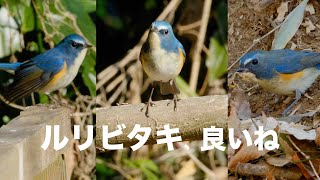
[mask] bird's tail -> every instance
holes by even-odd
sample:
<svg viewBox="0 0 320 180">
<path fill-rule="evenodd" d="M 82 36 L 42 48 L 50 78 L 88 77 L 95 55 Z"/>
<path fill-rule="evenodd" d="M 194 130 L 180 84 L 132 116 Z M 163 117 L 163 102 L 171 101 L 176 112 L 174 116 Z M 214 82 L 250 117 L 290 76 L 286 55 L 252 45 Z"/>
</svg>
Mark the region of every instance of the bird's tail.
<svg viewBox="0 0 320 180">
<path fill-rule="evenodd" d="M 0 63 L 0 70 L 10 71 L 14 71 L 19 68 L 22 63 L 18 62 L 19 63 Z"/>
<path fill-rule="evenodd" d="M 160 92 L 162 95 L 175 94 L 179 94 L 180 92 L 180 91 L 177 86 L 175 80 L 172 80 L 168 82 L 160 82 Z"/>
</svg>

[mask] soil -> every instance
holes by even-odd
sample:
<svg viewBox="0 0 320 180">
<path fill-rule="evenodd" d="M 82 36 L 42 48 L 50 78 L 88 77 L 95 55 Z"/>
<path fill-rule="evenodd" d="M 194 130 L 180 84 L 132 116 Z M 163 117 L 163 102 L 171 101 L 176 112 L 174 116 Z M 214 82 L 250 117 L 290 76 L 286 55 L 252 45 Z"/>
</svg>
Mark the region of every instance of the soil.
<svg viewBox="0 0 320 180">
<path fill-rule="evenodd" d="M 258 39 L 270 31 L 278 25 L 273 22 L 278 17 L 277 9 L 283 1 L 267 0 L 263 1 L 255 0 L 229 0 L 228 3 L 228 26 L 228 58 L 229 66 L 234 62 L 253 44 L 254 40 Z M 231 92 L 233 88 L 238 87 L 245 90 L 252 89 L 247 92 L 247 97 L 250 103 L 251 109 L 253 113 L 260 114 L 262 110 L 269 116 L 280 117 L 284 109 L 290 105 L 294 97 L 288 98 L 265 91 L 261 87 L 251 88 L 256 84 L 245 81 L 236 76 L 231 86 L 229 84 L 229 91 Z M 314 1 L 309 1 L 309 4 L 312 4 L 315 10 L 315 14 L 310 14 L 310 12 L 305 12 L 303 23 L 308 19 L 317 27 L 312 31 L 306 34 L 306 28 L 301 25 L 293 38 L 291 39 L 286 48 L 290 48 L 294 45 L 296 45 L 295 50 L 310 50 L 316 52 L 320 52 L 320 2 Z M 320 78 L 318 78 L 316 82 L 306 92 L 312 99 L 302 96 L 301 100 L 297 103 L 293 109 L 300 107 L 297 111 L 299 114 L 308 112 L 310 110 L 315 110 L 320 104 Z M 253 50 L 257 49 L 270 50 L 274 36 L 274 32 L 255 45 L 252 49 Z M 288 2 L 288 11 L 286 15 L 302 2 L 294 0 Z M 229 74 L 234 72 L 238 68 L 239 64 L 237 63 L 229 72 Z M 279 99 L 276 104 L 275 102 L 278 97 Z M 230 77 L 228 81 L 232 81 Z"/>
</svg>

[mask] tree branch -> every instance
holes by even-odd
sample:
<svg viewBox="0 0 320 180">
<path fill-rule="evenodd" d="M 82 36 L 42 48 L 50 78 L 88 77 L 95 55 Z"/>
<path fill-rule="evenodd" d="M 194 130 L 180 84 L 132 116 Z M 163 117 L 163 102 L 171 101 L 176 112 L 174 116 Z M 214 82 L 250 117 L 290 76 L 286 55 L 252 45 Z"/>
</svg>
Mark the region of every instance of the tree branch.
<svg viewBox="0 0 320 180">
<path fill-rule="evenodd" d="M 115 106 L 97 109 L 96 133 L 96 141 L 98 149 L 103 149 L 102 144 L 102 125 L 108 126 L 108 133 L 117 130 L 117 125 L 124 124 L 126 128 L 122 129 L 123 133 L 122 135 L 108 139 L 108 143 L 115 144 L 123 143 L 125 147 L 138 143 L 137 139 L 130 140 L 127 136 L 132 130 L 135 124 L 139 124 L 143 127 L 151 127 L 152 131 L 150 136 L 146 144 L 156 144 L 156 131 L 161 130 L 165 124 L 170 124 L 170 128 L 179 128 L 180 133 L 179 134 L 182 138 L 183 141 L 194 140 L 202 140 L 203 134 L 203 128 L 214 126 L 221 128 L 227 129 L 227 95 L 217 95 L 211 96 L 196 97 L 184 99 L 178 102 L 178 108 L 176 112 L 173 109 L 173 104 L 167 105 L 170 100 L 156 101 L 154 107 L 150 107 L 150 117 L 145 117 L 145 111 L 139 111 L 145 104 L 127 105 Z"/>
</svg>

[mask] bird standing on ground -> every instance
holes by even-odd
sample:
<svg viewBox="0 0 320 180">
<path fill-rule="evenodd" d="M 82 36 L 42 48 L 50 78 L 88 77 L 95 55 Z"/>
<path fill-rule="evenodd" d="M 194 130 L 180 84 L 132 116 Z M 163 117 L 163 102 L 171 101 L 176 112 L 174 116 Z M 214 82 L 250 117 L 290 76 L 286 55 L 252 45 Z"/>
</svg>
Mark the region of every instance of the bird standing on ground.
<svg viewBox="0 0 320 180">
<path fill-rule="evenodd" d="M 10 84 L 8 88 L 4 93 L 4 98 L 9 102 L 13 102 L 29 95 L 34 92 L 43 92 L 49 96 L 55 103 L 59 103 L 49 94 L 52 92 L 64 88 L 70 84 L 76 76 L 81 65 L 85 57 L 88 48 L 91 47 L 84 38 L 77 34 L 73 34 L 66 37 L 55 47 L 24 62 L 10 63 L 0 63 L 0 70 L 14 71 L 13 83 Z"/>
<path fill-rule="evenodd" d="M 244 55 L 240 60 L 240 67 L 237 71 L 245 74 L 243 75 L 257 83 L 263 88 L 271 92 L 282 95 L 290 95 L 295 94 L 295 100 L 284 110 L 283 115 L 286 116 L 294 105 L 300 99 L 302 94 L 313 84 L 316 79 L 320 74 L 320 53 L 303 51 L 297 51 L 286 49 L 282 50 L 272 50 L 270 51 L 256 50 Z"/>
<path fill-rule="evenodd" d="M 177 96 L 180 92 L 176 84 L 175 79 L 179 74 L 184 64 L 185 60 L 186 54 L 182 45 L 174 35 L 173 30 L 171 26 L 168 22 L 164 21 L 156 21 L 152 23 L 147 40 L 143 45 L 140 54 L 140 59 L 143 68 L 148 77 L 154 82 L 159 82 L 160 86 L 160 91 L 162 95 L 173 94 L 174 110 L 176 110 L 178 97 Z M 152 105 L 152 96 L 154 88 L 152 89 L 149 100 L 145 107 L 146 107 L 146 116 L 150 115 L 149 114 L 149 106 Z"/>
</svg>

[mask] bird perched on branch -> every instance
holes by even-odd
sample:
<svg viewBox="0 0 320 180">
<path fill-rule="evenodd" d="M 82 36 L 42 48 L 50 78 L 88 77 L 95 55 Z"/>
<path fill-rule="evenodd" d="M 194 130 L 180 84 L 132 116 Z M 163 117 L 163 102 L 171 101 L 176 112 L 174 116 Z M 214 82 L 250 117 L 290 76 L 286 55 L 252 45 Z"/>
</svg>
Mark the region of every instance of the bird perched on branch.
<svg viewBox="0 0 320 180">
<path fill-rule="evenodd" d="M 186 54 L 182 45 L 174 35 L 173 30 L 171 26 L 168 22 L 164 21 L 154 21 L 151 25 L 147 40 L 143 45 L 140 54 L 140 59 L 143 68 L 148 77 L 154 82 L 159 82 L 160 86 L 160 91 L 162 95 L 173 94 L 174 110 L 176 110 L 178 97 L 177 96 L 180 92 L 176 84 L 175 79 L 179 74 L 184 64 L 185 60 Z M 152 101 L 152 96 L 154 89 L 153 87 L 147 104 L 146 105 L 146 116 L 150 115 L 149 114 L 149 106 L 153 104 Z M 143 110 L 144 108 L 140 109 Z"/>
<path fill-rule="evenodd" d="M 49 94 L 52 92 L 64 88 L 70 84 L 76 76 L 81 65 L 85 57 L 88 48 L 91 47 L 81 35 L 73 34 L 66 37 L 55 47 L 24 62 L 10 63 L 0 63 L 0 70 L 10 71 L 14 71 L 13 83 L 10 84 L 7 90 L 3 94 L 6 101 L 13 102 L 29 95 L 34 92 L 43 92 L 49 96 L 55 103 L 60 103 Z"/>
<path fill-rule="evenodd" d="M 282 50 L 272 50 L 270 51 L 256 50 L 244 55 L 240 60 L 240 68 L 236 71 L 243 73 L 245 77 L 247 77 L 257 83 L 263 88 L 271 92 L 282 95 L 295 95 L 295 100 L 284 110 L 283 115 L 286 116 L 294 105 L 301 97 L 309 87 L 313 84 L 316 79 L 320 74 L 320 53 L 303 51 L 297 51 L 286 49 Z"/>
</svg>

